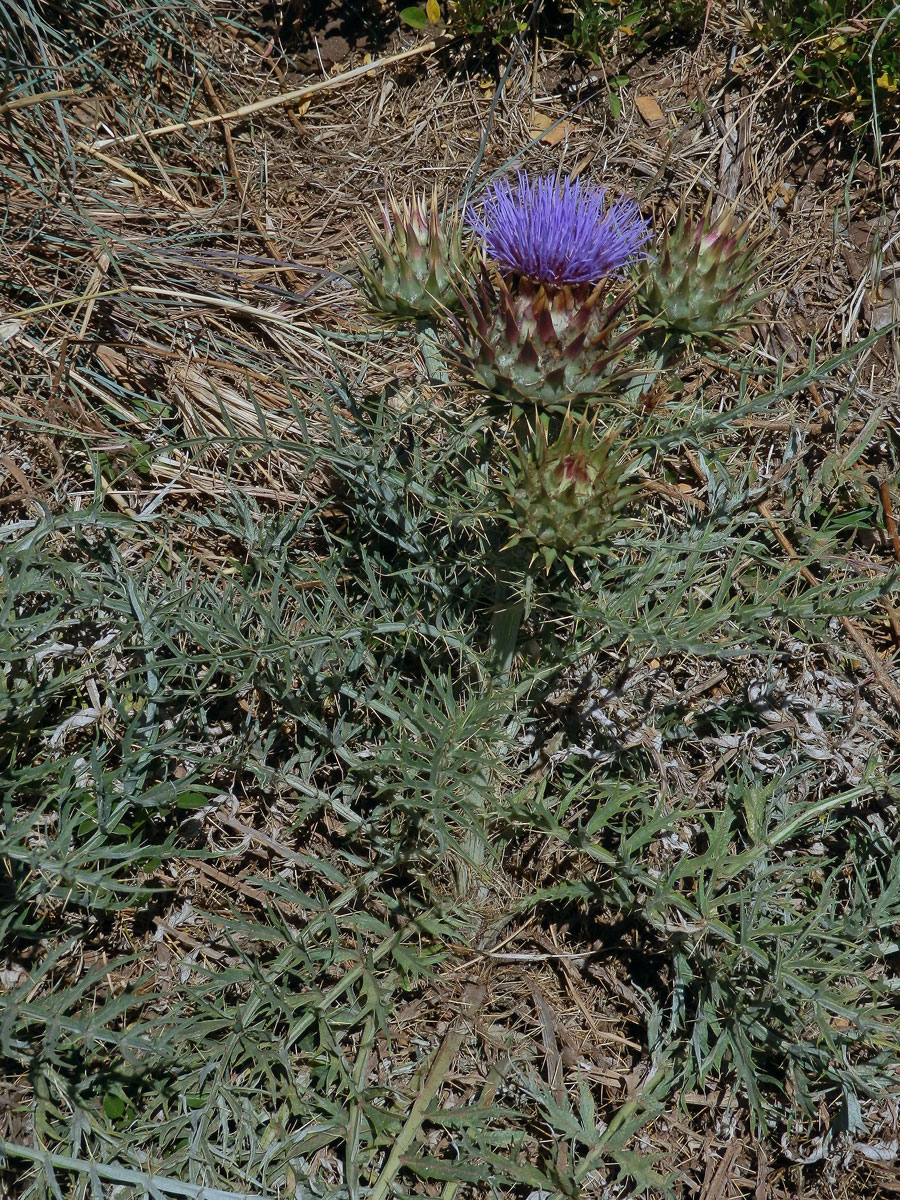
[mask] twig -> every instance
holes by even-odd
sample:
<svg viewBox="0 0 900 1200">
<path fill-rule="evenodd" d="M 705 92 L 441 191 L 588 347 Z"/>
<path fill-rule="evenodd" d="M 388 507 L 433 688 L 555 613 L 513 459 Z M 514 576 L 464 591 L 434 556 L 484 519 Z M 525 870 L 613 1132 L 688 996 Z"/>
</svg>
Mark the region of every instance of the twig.
<svg viewBox="0 0 900 1200">
<path fill-rule="evenodd" d="M 587 961 L 594 956 L 593 952 L 586 953 L 566 952 L 501 952 L 468 946 L 449 940 L 446 944 L 454 951 L 503 962 L 510 962 L 531 963 L 558 960 L 570 961 L 577 966 L 584 966 Z M 512 936 L 518 936 L 519 930 Z"/>
<path fill-rule="evenodd" d="M 230 875 L 213 867 L 199 859 L 195 859 L 192 864 L 193 868 L 231 890 L 236 890 L 249 897 L 265 907 L 271 904 L 287 917 L 303 916 L 304 911 L 299 905 L 292 905 L 269 893 L 248 884 L 242 877 Z"/>
<path fill-rule="evenodd" d="M 675 486 L 662 481 L 647 477 L 645 472 L 638 470 L 637 475 L 644 491 L 655 493 L 676 501 L 682 501 L 687 504 L 702 511 L 706 511 L 707 505 L 704 500 L 690 492 L 682 492 Z"/>
<path fill-rule="evenodd" d="M 794 419 L 782 419 L 760 418 L 751 416 L 738 418 L 734 421 L 734 426 L 738 428 L 774 432 L 790 432 L 797 431 L 811 435 L 816 435 L 833 428 L 833 424 L 830 420 L 819 422 L 811 422 L 801 425 Z M 861 432 L 867 422 L 860 420 L 850 422 L 845 428 L 844 432 L 851 435 Z"/>
<path fill-rule="evenodd" d="M 88 298 L 78 334 L 78 340 L 84 340 L 91 320 L 96 300 L 93 296 L 107 272 L 111 263 L 110 254 L 102 249 L 97 259 L 97 264 L 88 285 L 88 290 L 92 295 Z M 72 315 L 72 322 L 76 321 L 78 314 L 78 310 Z M 55 383 L 54 387 L 58 387 L 58 383 Z"/>
<path fill-rule="evenodd" d="M 34 95 L 19 97 L 0 104 L 0 117 L 8 112 L 35 105 L 47 101 L 54 101 L 79 95 L 87 90 L 83 87 L 79 87 L 39 93 Z"/>
<path fill-rule="evenodd" d="M 900 563 L 900 540 L 894 516 L 888 480 L 884 479 L 879 483 L 879 492 L 884 512 L 886 529 L 891 542 L 895 557 Z"/>
<path fill-rule="evenodd" d="M 560 1049 L 559 1018 L 547 1002 L 536 984 L 532 989 L 532 998 L 536 1008 L 541 1027 L 542 1042 L 547 1070 L 547 1081 L 554 1099 L 560 1109 L 565 1109 L 566 1095 L 562 1054 Z M 558 1142 L 556 1165 L 560 1176 L 564 1175 L 568 1168 L 568 1151 L 565 1139 L 561 1137 Z"/>
<path fill-rule="evenodd" d="M 292 105 L 288 111 L 288 117 L 298 134 L 303 135 L 304 130 L 300 119 L 307 109 L 303 105 L 303 112 L 298 112 Z M 280 84 L 284 86 L 285 73 L 273 56 L 270 61 L 273 70 Z"/>
<path fill-rule="evenodd" d="M 735 1141 L 728 1144 L 717 1166 L 713 1167 L 712 1158 L 707 1159 L 707 1177 L 703 1184 L 700 1200 L 720 1200 L 731 1177 L 731 1170 L 735 1159 L 741 1151 L 741 1146 L 739 1142 Z"/>
<path fill-rule="evenodd" d="M 102 153 L 94 147 L 82 147 L 94 157 L 112 168 L 120 174 L 129 179 L 139 187 L 143 187 L 164 197 L 185 212 L 191 212 L 191 207 L 169 188 L 165 188 L 147 179 L 131 167 L 117 159 Z"/>
<path fill-rule="evenodd" d="M 881 479 L 879 486 L 879 492 L 884 514 L 886 530 L 891 543 L 895 558 L 900 563 L 900 537 L 898 533 L 890 492 L 890 485 L 888 479 Z M 881 603 L 887 614 L 895 644 L 900 649 L 900 615 L 888 599 L 883 596 Z"/>
<path fill-rule="evenodd" d="M 486 996 L 486 987 L 472 984 L 467 988 L 463 998 L 463 1011 L 451 1026 L 433 1059 L 427 1076 L 422 1084 L 405 1123 L 398 1135 L 382 1171 L 369 1194 L 369 1200 L 386 1200 L 391 1190 L 394 1179 L 402 1166 L 404 1157 L 414 1142 L 425 1119 L 427 1110 L 441 1084 L 445 1081 L 468 1027 L 474 1019 Z"/>
<path fill-rule="evenodd" d="M 220 825 L 228 827 L 251 841 L 256 842 L 286 861 L 291 862 L 303 867 L 308 867 L 315 861 L 311 856 L 298 854 L 282 843 L 263 831 L 255 829 L 236 818 L 227 815 L 217 814 L 216 819 Z"/>
<path fill-rule="evenodd" d="M 293 91 L 247 104 L 229 112 L 217 113 L 132 134 L 102 139 L 90 144 L 80 143 L 81 148 L 91 150 L 115 144 L 124 145 L 143 138 L 154 138 L 187 129 L 199 129 L 217 123 L 240 119 L 267 110 L 302 101 L 318 93 L 346 86 L 358 79 L 377 70 L 432 51 L 438 47 L 438 41 L 433 40 L 353 69 L 333 78 Z"/>
<path fill-rule="evenodd" d="M 815 383 L 810 382 L 807 387 L 808 392 L 816 405 L 823 419 L 827 424 L 830 414 L 818 388 Z"/>
</svg>

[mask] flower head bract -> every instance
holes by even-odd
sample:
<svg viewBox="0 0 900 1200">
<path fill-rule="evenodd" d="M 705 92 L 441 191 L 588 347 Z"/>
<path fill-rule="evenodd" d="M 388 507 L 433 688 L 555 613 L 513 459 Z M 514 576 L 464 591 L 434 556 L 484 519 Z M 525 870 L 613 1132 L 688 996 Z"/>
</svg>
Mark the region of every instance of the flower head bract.
<svg viewBox="0 0 900 1200">
<path fill-rule="evenodd" d="M 468 274 L 468 256 L 463 247 L 461 223 L 445 209 L 439 210 L 437 193 L 434 189 L 431 196 L 413 194 L 401 201 L 391 194 L 380 208 L 381 224 L 371 213 L 364 216 L 374 244 L 374 255 L 361 257 L 358 262 L 362 290 L 371 308 L 386 320 L 403 320 L 439 317 L 455 302 L 455 286 Z"/>
<path fill-rule="evenodd" d="M 642 311 L 679 340 L 713 343 L 727 338 L 740 326 L 752 320 L 753 308 L 766 292 L 753 290 L 763 259 L 761 240 L 750 240 L 748 222 L 736 227 L 734 216 L 729 210 L 712 220 L 710 196 L 701 215 L 693 220 L 682 210 L 674 227 L 664 233 L 656 256 L 642 267 L 643 283 L 637 300 Z"/>
<path fill-rule="evenodd" d="M 606 207 L 604 190 L 571 178 L 558 182 L 553 175 L 532 179 L 524 172 L 519 172 L 516 186 L 504 178 L 489 186 L 479 212 L 469 209 L 466 223 L 484 242 L 488 253 L 495 259 L 504 273 L 527 277 L 539 283 L 554 286 L 589 284 L 621 272 L 630 261 L 647 256 L 641 251 L 651 234 L 634 201 L 620 200 Z"/>
</svg>

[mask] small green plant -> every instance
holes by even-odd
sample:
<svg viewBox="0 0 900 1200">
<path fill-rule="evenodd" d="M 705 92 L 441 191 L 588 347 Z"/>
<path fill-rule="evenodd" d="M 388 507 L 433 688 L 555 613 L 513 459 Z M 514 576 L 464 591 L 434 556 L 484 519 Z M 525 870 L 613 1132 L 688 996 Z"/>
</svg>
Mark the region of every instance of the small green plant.
<svg viewBox="0 0 900 1200">
<path fill-rule="evenodd" d="M 758 38 L 780 57 L 788 50 L 794 78 L 803 92 L 823 102 L 831 115 L 859 125 L 870 119 L 874 111 L 880 118 L 900 110 L 900 11 L 891 0 L 862 3 L 857 0 L 784 0 L 763 7 L 761 17 L 754 27 Z"/>
<path fill-rule="evenodd" d="M 642 0 L 630 3 L 611 0 L 583 0 L 573 3 L 558 0 L 540 5 L 536 14 L 533 3 L 523 0 L 452 0 L 448 7 L 448 17 L 451 28 L 476 36 L 488 35 L 498 42 L 523 32 L 535 18 L 542 32 L 587 55 L 596 63 L 608 60 L 611 51 L 640 52 L 652 42 L 669 34 L 700 29 L 704 18 L 705 5 L 697 0 L 679 0 L 669 5 Z"/>
<path fill-rule="evenodd" d="M 705 4 L 694 0 L 677 0 L 670 4 L 655 3 L 651 0 L 624 0 L 618 3 L 601 0 L 583 0 L 572 5 L 571 30 L 566 40 L 573 48 L 586 53 L 597 62 L 608 58 L 611 47 L 623 52 L 640 53 L 654 41 L 676 33 L 690 33 L 700 29 L 704 20 Z"/>
<path fill-rule="evenodd" d="M 506 40 L 527 29 L 530 4 L 515 0 L 451 0 L 447 6 L 449 23 L 451 28 L 474 37 L 488 36 L 497 41 Z"/>
</svg>

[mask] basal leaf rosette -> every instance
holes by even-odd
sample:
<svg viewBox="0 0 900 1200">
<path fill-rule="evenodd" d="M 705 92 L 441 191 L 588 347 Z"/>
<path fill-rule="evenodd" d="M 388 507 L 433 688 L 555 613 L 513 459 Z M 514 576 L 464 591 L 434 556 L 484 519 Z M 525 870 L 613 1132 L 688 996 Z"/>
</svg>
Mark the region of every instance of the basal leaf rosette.
<svg viewBox="0 0 900 1200">
<path fill-rule="evenodd" d="M 638 368 L 627 364 L 627 356 L 640 327 L 627 316 L 633 289 L 625 282 L 612 283 L 629 263 L 641 258 L 650 232 L 633 202 L 625 200 L 607 206 L 604 190 L 573 180 L 558 181 L 552 176 L 533 179 L 521 172 L 516 184 L 500 179 L 487 190 L 479 211 L 469 209 L 466 221 L 498 266 L 458 293 L 462 314 L 454 323 L 457 359 L 472 385 L 512 405 L 564 410 L 571 405 L 607 398 Z"/>
<path fill-rule="evenodd" d="M 362 278 L 362 291 L 371 309 L 386 320 L 397 321 L 440 318 L 457 305 L 457 290 L 471 272 L 471 257 L 464 248 L 462 222 L 445 208 L 439 208 L 436 190 L 429 197 L 413 193 L 409 199 L 400 200 L 389 194 L 386 204 L 379 204 L 380 221 L 366 213 L 365 220 L 374 245 L 374 254 L 360 256 L 357 264 Z"/>
<path fill-rule="evenodd" d="M 747 223 L 738 226 L 729 212 L 712 222 L 708 201 L 702 216 L 693 220 L 682 210 L 675 225 L 663 235 L 657 255 L 643 263 L 638 301 L 640 311 L 677 340 L 713 343 L 722 341 L 752 319 L 753 309 L 766 292 L 754 290 L 762 258 L 759 240 L 750 240 Z"/>
<path fill-rule="evenodd" d="M 573 571 L 576 557 L 583 555 L 595 557 L 614 534 L 626 525 L 621 511 L 638 489 L 626 483 L 626 469 L 616 450 L 616 430 L 597 440 L 593 423 L 583 416 L 577 424 L 568 413 L 557 437 L 551 444 L 544 424 L 539 422 L 531 445 L 511 455 L 513 470 L 507 489 L 513 535 L 507 548 L 523 542 L 535 545 L 534 558 L 541 556 L 547 570 L 560 558 Z"/>
</svg>

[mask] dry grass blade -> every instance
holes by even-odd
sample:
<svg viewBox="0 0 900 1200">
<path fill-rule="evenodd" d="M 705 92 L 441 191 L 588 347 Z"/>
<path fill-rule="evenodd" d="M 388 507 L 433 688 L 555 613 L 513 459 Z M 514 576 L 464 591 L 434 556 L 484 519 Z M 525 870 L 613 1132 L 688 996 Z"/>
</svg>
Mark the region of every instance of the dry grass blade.
<svg viewBox="0 0 900 1200">
<path fill-rule="evenodd" d="M 383 1169 L 369 1193 L 371 1200 L 387 1200 L 395 1178 L 402 1165 L 404 1157 L 418 1137 L 429 1106 L 446 1078 L 449 1070 L 470 1025 L 475 1018 L 486 997 L 486 988 L 480 985 L 470 985 L 464 994 L 462 1002 L 462 1011 L 446 1034 L 434 1057 L 405 1122 L 393 1146 Z"/>
</svg>

